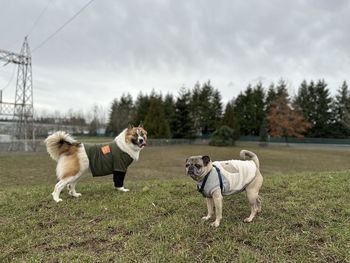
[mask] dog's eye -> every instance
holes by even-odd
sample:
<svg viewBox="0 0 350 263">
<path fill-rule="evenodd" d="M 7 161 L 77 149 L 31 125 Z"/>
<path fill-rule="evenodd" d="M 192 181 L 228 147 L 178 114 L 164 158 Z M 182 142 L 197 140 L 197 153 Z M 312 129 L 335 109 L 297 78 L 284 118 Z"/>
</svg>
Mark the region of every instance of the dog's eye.
<svg viewBox="0 0 350 263">
<path fill-rule="evenodd" d="M 194 166 L 198 169 L 202 168 L 201 167 L 201 165 L 197 164 Z"/>
<path fill-rule="evenodd" d="M 185 167 L 189 167 L 189 164 L 186 164 Z"/>
</svg>

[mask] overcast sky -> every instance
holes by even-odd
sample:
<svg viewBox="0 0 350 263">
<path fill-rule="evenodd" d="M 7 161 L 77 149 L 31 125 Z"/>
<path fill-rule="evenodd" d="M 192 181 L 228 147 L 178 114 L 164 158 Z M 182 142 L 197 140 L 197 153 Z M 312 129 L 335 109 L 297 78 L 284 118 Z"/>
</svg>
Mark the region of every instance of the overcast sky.
<svg viewBox="0 0 350 263">
<path fill-rule="evenodd" d="M 29 34 L 29 43 L 32 50 L 34 93 L 34 105 L 36 110 L 44 109 L 65 111 L 70 108 L 88 110 L 95 104 L 102 105 L 108 108 L 112 100 L 128 92 L 135 98 L 139 92 L 148 93 L 154 90 L 176 95 L 181 86 L 192 88 L 197 81 L 201 83 L 210 79 L 214 87 L 219 89 L 225 102 L 236 96 L 250 84 L 260 81 L 267 87 L 271 81 L 277 82 L 281 77 L 288 82 L 291 95 L 296 92 L 301 81 L 325 78 L 333 95 L 344 80 L 349 80 L 350 66 L 350 1 L 344 0 L 168 0 L 95 0 L 75 19 L 44 45 L 37 49 L 38 45 L 74 15 L 89 0 L 0 0 L 0 49 L 19 52 L 25 35 Z M 4 67 L 0 61 L 0 89 L 4 88 L 11 78 L 14 66 L 10 64 Z M 14 101 L 16 76 L 4 91 L 3 100 Z M 46 7 L 46 11 L 37 19 Z"/>
</svg>

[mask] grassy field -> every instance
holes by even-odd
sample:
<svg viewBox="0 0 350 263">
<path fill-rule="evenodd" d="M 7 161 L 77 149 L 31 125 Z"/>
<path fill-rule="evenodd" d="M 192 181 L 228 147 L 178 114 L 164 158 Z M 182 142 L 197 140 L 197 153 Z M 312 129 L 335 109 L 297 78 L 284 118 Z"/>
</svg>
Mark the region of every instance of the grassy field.
<svg viewBox="0 0 350 263">
<path fill-rule="evenodd" d="M 197 145 L 158 147 L 148 147 L 142 152 L 140 161 L 130 166 L 125 185 L 132 190 L 128 193 L 119 193 L 114 190 L 111 176 L 93 178 L 88 173 L 77 186 L 77 190 L 82 193 L 82 197 L 74 199 L 65 192 L 61 194 L 63 202 L 56 204 L 52 199 L 51 194 L 55 181 L 55 164 L 46 153 L 12 154 L 0 153 L 0 262 L 350 262 L 350 150 L 274 146 L 262 148 L 250 143 L 228 148 L 221 148 Z M 189 155 L 208 154 L 215 160 L 238 158 L 238 153 L 242 147 L 258 153 L 264 178 L 261 194 L 263 201 L 263 210 L 250 225 L 242 222 L 250 210 L 244 193 L 226 197 L 224 201 L 223 219 L 219 229 L 210 228 L 208 222 L 202 222 L 201 217 L 206 214 L 206 205 L 201 195 L 196 192 L 195 184 L 184 175 L 184 159 Z"/>
</svg>

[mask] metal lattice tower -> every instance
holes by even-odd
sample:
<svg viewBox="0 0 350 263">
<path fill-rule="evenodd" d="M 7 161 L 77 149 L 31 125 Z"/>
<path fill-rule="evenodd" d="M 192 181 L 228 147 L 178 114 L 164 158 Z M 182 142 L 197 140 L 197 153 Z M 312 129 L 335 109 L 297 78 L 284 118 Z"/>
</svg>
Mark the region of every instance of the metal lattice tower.
<svg viewBox="0 0 350 263">
<path fill-rule="evenodd" d="M 7 63 L 13 63 L 18 65 L 17 74 L 15 101 L 14 103 L 8 103 L 0 101 L 0 115 L 8 115 L 12 111 L 13 120 L 15 124 L 13 134 L 13 138 L 10 149 L 14 151 L 23 150 L 27 151 L 31 150 L 35 150 L 34 137 L 33 112 L 33 95 L 32 72 L 31 54 L 30 51 L 27 37 L 25 37 L 24 43 L 23 43 L 20 54 L 16 54 L 16 53 L 0 50 L 0 60 L 4 60 Z"/>
</svg>

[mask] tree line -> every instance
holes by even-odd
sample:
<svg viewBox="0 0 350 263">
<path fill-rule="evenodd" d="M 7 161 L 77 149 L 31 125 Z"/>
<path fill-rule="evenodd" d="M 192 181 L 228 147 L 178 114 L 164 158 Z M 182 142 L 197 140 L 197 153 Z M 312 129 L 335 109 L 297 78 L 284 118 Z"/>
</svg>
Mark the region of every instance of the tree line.
<svg viewBox="0 0 350 263">
<path fill-rule="evenodd" d="M 136 125 L 143 123 L 151 138 L 184 138 L 207 137 L 224 125 L 231 128 L 236 140 L 240 135 L 249 136 L 247 135 L 259 136 L 264 140 L 268 135 L 285 137 L 292 136 L 303 136 L 323 138 L 347 138 L 350 134 L 347 121 L 350 110 L 350 96 L 347 84 L 345 80 L 333 98 L 331 95 L 327 84 L 324 80 L 310 81 L 305 80 L 300 84 L 297 94 L 293 97 L 288 94 L 287 83 L 281 79 L 277 84 L 272 83 L 266 88 L 260 83 L 250 85 L 235 98 L 231 99 L 224 107 L 219 90 L 213 87 L 210 81 L 202 83 L 196 83 L 192 89 L 183 87 L 179 89 L 177 96 L 170 94 L 163 95 L 154 91 L 149 94 L 140 93 L 135 100 L 128 94 L 124 94 L 119 98 L 114 99 L 110 108 L 106 133 L 110 135 L 118 134 L 130 123 Z"/>
<path fill-rule="evenodd" d="M 106 135 L 115 135 L 122 131 L 129 123 L 135 125 L 142 123 L 147 129 L 151 138 L 184 138 L 209 137 L 222 126 L 229 127 L 231 131 L 223 130 L 224 134 L 232 134 L 233 140 L 237 139 L 241 136 L 260 136 L 261 140 L 266 140 L 270 136 L 290 137 L 291 136 L 298 137 L 302 136 L 324 138 L 346 138 L 350 136 L 350 96 L 347 83 L 344 81 L 332 98 L 327 84 L 323 79 L 315 81 L 304 81 L 299 85 L 297 95 L 289 96 L 286 82 L 281 80 L 266 87 L 261 83 L 249 85 L 234 98 L 224 104 L 220 92 L 209 81 L 202 83 L 197 82 L 193 88 L 180 87 L 176 95 L 170 94 L 163 95 L 159 92 L 153 91 L 149 94 L 139 93 L 135 100 L 128 92 L 113 100 L 110 106 L 106 107 L 95 105 L 87 112 L 77 111 L 70 109 L 65 113 L 55 112 L 51 114 L 45 111 L 36 113 L 35 122 L 40 123 L 59 123 L 63 125 L 86 127 L 91 135 L 95 135 L 105 127 Z"/>
</svg>

